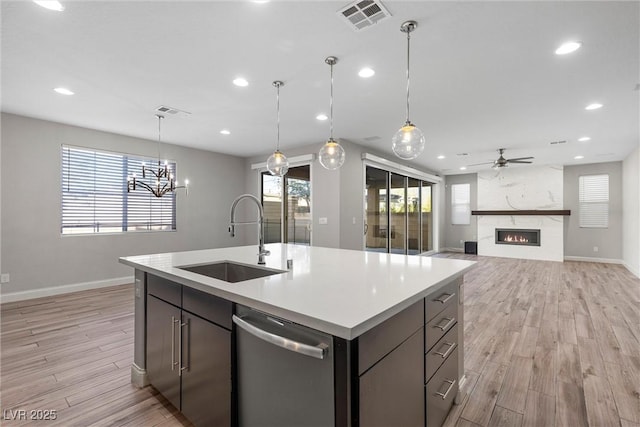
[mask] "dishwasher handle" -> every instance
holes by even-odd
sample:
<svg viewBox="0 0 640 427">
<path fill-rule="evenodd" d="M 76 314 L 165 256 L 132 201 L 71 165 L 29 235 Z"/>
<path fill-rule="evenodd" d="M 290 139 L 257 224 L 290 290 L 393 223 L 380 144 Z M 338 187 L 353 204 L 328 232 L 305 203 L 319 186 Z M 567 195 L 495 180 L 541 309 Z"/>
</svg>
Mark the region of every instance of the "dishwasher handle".
<svg viewBox="0 0 640 427">
<path fill-rule="evenodd" d="M 233 314 L 232 319 L 235 324 L 247 332 L 258 338 L 275 345 L 294 352 L 319 359 L 323 359 L 327 353 L 329 346 L 324 343 L 319 344 L 315 346 L 302 343 L 271 333 L 259 328 L 243 319 Z"/>
</svg>

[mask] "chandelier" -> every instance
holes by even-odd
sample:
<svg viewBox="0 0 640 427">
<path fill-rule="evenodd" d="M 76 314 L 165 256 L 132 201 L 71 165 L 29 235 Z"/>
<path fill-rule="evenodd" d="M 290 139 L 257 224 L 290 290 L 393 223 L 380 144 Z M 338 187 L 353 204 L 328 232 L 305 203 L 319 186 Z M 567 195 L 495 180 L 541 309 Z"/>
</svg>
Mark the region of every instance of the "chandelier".
<svg viewBox="0 0 640 427">
<path fill-rule="evenodd" d="M 162 163 L 160 159 L 161 129 L 161 121 L 165 116 L 157 114 L 158 122 L 158 155 L 157 168 L 148 168 L 143 162 L 142 167 L 142 178 L 145 179 L 149 178 L 149 182 L 137 179 L 135 173 L 127 178 L 127 192 L 135 191 L 139 187 L 151 192 L 154 196 L 160 198 L 166 194 L 173 192 L 177 189 L 184 188 L 188 195 L 188 180 L 185 180 L 185 185 L 179 186 L 175 176 L 175 171 L 173 171 L 166 160 Z"/>
</svg>

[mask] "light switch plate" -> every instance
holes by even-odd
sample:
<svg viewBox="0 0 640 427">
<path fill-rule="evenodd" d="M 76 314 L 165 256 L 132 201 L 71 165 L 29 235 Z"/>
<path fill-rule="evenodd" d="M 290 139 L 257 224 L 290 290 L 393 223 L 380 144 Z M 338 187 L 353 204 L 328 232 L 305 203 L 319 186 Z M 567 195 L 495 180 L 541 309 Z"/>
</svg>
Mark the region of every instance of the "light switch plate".
<svg viewBox="0 0 640 427">
<path fill-rule="evenodd" d="M 324 225 L 328 224 L 328 220 L 327 217 L 320 217 L 319 220 L 319 224 Z"/>
</svg>

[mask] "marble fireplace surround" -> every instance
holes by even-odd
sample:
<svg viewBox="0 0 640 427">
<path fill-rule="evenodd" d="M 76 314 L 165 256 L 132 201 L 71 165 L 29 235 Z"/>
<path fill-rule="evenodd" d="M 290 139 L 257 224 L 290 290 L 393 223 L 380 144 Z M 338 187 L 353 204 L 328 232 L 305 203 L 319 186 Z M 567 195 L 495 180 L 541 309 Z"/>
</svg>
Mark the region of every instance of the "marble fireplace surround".
<svg viewBox="0 0 640 427">
<path fill-rule="evenodd" d="M 478 210 L 473 212 L 477 216 L 478 230 L 478 255 L 554 261 L 562 262 L 564 257 L 564 215 L 568 215 L 569 211 L 563 210 L 563 166 L 519 166 L 508 169 L 482 171 L 478 173 Z M 540 229 L 540 246 L 495 244 L 495 228 L 508 229 Z"/>
</svg>

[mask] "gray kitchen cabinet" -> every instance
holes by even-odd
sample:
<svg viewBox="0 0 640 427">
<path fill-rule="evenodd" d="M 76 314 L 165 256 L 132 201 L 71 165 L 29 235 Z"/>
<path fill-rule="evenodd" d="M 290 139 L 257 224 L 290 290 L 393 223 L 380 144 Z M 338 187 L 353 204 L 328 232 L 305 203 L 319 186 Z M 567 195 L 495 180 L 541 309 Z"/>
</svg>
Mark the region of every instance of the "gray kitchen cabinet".
<svg viewBox="0 0 640 427">
<path fill-rule="evenodd" d="M 232 390 L 231 367 L 231 331 L 213 322 L 205 319 L 210 318 L 231 319 L 231 303 L 209 295 L 190 289 L 188 297 L 182 294 L 182 286 L 148 274 L 147 319 L 147 352 L 146 363 L 149 382 L 174 406 L 178 409 L 196 426 L 218 426 L 231 425 L 231 406 Z M 191 313 L 182 307 L 184 301 L 200 301 L 196 304 L 186 304 L 191 308 L 197 307 L 207 312 Z M 221 312 L 211 313 L 215 307 Z"/>
<path fill-rule="evenodd" d="M 425 404 L 423 392 L 424 383 L 422 378 L 423 356 L 423 332 L 421 328 L 408 339 L 367 371 L 360 378 L 360 426 L 425 426 Z"/>
<path fill-rule="evenodd" d="M 186 325 L 183 336 L 183 364 L 186 369 L 182 372 L 182 398 L 181 411 L 192 423 L 198 426 L 222 426 L 231 425 L 231 332 L 199 317 L 183 311 L 182 320 Z"/>
<path fill-rule="evenodd" d="M 146 359 L 147 373 L 150 382 L 175 408 L 180 408 L 180 394 L 181 382 L 176 369 L 177 365 L 176 332 L 176 320 L 179 321 L 181 317 L 181 310 L 173 305 L 150 295 L 147 300 L 147 355 Z"/>
</svg>

